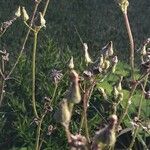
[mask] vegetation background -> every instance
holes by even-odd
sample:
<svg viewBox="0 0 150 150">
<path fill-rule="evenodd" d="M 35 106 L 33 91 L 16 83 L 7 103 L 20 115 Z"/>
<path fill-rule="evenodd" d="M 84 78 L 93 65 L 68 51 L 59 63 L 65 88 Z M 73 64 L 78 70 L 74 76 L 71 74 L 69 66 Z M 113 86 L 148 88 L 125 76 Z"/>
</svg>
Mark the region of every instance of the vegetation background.
<svg viewBox="0 0 150 150">
<path fill-rule="evenodd" d="M 88 43 L 89 47 L 89 52 L 93 58 L 98 54 L 101 48 L 109 41 L 113 41 L 116 53 L 118 54 L 119 59 L 126 63 L 129 55 L 129 44 L 122 14 L 115 2 L 111 0 L 73 0 L 69 1 L 65 0 L 51 0 L 47 13 L 45 17 L 46 21 L 46 29 L 42 29 L 39 36 L 38 46 L 37 67 L 37 87 L 36 95 L 40 104 L 44 104 L 40 101 L 45 96 L 50 95 L 53 91 L 53 86 L 50 87 L 51 83 L 50 78 L 50 69 L 57 68 L 63 70 L 71 55 L 73 55 L 80 69 L 82 69 L 80 66 L 82 62 L 81 59 L 83 52 L 81 43 L 76 31 L 78 31 L 84 42 Z M 7 83 L 5 102 L 5 105 L 1 108 L 0 115 L 1 118 L 0 123 L 0 149 L 7 149 L 16 150 L 16 147 L 23 147 L 24 148 L 33 147 L 35 141 L 34 136 L 35 125 L 31 125 L 33 118 L 30 111 L 32 109 L 29 103 L 31 98 L 31 53 L 33 45 L 32 43 L 28 42 L 21 60 L 13 75 L 15 79 Z M 136 49 L 138 49 L 143 41 L 150 36 L 150 5 L 149 0 L 130 0 L 130 5 L 128 10 L 129 18 L 135 42 Z M 27 29 L 24 25 L 21 20 L 17 20 L 6 32 L 6 33 L 0 40 L 0 50 L 5 46 L 10 54 L 10 58 L 9 65 L 5 68 L 7 69 L 11 68 L 17 57 L 24 36 Z M 25 7 L 30 15 L 34 1 L 28 0 L 0 0 L 0 23 L 10 19 L 19 5 Z M 60 126 L 60 131 L 56 132 L 52 139 L 46 136 L 45 146 L 50 148 L 46 150 L 64 149 L 66 145 L 63 133 Z M 65 78 L 61 87 L 57 93 L 56 99 L 57 101 L 68 85 Z M 91 114 L 89 124 L 91 123 L 91 128 L 94 128 L 99 123 L 100 117 L 96 116 L 95 119 Z M 129 68 L 124 63 L 120 65 L 121 72 L 124 76 L 129 74 L 127 72 Z M 144 103 L 145 109 L 143 112 L 145 118 L 150 116 L 147 103 Z M 48 125 L 48 121 L 52 119 L 47 116 L 45 123 L 45 132 Z M 110 84 L 104 83 L 105 87 L 111 90 Z M 72 129 L 76 132 L 76 124 L 72 124 Z M 110 80 L 114 82 L 118 79 L 112 76 Z M 28 41 L 33 40 L 33 35 L 31 34 Z M 139 98 L 138 93 L 134 98 Z M 43 8 L 41 4 L 39 11 Z M 90 112 L 94 112 L 95 110 L 91 109 Z M 43 108 L 38 107 L 39 111 Z M 91 122 L 95 122 L 95 126 Z M 95 97 L 98 97 L 95 92 Z M 137 104 L 134 111 L 137 109 Z M 130 141 L 130 137 L 129 139 L 126 141 Z"/>
</svg>

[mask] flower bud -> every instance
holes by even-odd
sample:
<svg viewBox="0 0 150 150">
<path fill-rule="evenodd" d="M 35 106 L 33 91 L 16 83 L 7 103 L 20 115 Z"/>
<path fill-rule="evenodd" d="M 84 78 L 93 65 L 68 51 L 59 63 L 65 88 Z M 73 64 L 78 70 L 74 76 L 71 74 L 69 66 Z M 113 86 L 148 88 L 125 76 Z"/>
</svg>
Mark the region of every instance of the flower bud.
<svg viewBox="0 0 150 150">
<path fill-rule="evenodd" d="M 26 7 L 22 7 L 22 16 L 24 21 L 26 21 L 30 18 L 29 17 L 25 8 Z"/>
<path fill-rule="evenodd" d="M 87 66 L 89 63 L 93 63 L 89 55 L 88 51 L 88 47 L 86 43 L 84 43 L 83 45 L 84 47 L 85 55 L 85 59 Z"/>
<path fill-rule="evenodd" d="M 116 68 L 118 61 L 118 57 L 116 56 L 115 55 L 112 59 L 112 72 L 113 74 L 116 70 Z"/>
<path fill-rule="evenodd" d="M 71 55 L 71 57 L 68 67 L 69 65 L 69 69 L 74 69 L 74 68 L 73 55 L 72 57 Z"/>
<path fill-rule="evenodd" d="M 17 17 L 20 17 L 21 15 L 21 10 L 20 5 L 15 13 L 16 18 Z"/>
</svg>

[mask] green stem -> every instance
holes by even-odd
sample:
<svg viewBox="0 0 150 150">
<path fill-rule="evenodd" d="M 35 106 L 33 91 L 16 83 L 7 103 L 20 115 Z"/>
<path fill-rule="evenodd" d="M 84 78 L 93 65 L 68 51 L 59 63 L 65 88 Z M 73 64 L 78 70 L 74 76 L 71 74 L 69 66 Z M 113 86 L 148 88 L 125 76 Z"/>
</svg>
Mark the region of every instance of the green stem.
<svg viewBox="0 0 150 150">
<path fill-rule="evenodd" d="M 3 59 L 1 61 L 1 68 L 3 69 L 0 69 L 1 75 L 2 76 L 1 79 L 1 88 L 0 92 L 1 90 L 0 97 L 0 108 L 2 106 L 2 102 L 4 97 L 4 93 L 5 81 L 6 83 L 5 77 L 3 73 L 5 72 L 5 63 Z"/>
<path fill-rule="evenodd" d="M 43 120 L 45 115 L 43 115 L 38 123 L 37 132 L 36 139 L 35 150 L 40 150 L 40 144 L 39 146 L 40 141 L 41 127 Z"/>
<path fill-rule="evenodd" d="M 50 102 L 52 104 L 54 100 L 58 86 L 58 84 L 55 84 L 54 90 L 53 93 L 52 98 Z"/>
<path fill-rule="evenodd" d="M 141 98 L 139 103 L 139 107 L 137 116 L 138 120 L 140 117 L 142 106 L 142 104 L 145 90 L 144 92 L 144 90 L 146 86 L 148 79 L 149 73 L 145 78 L 144 86 L 143 87 L 144 89 L 142 91 Z M 129 150 L 132 150 L 132 148 L 135 142 L 135 140 L 137 136 L 139 130 L 139 126 L 135 128 L 133 132 L 134 134 L 131 142 L 129 146 Z"/>
<path fill-rule="evenodd" d="M 130 94 L 129 95 L 125 108 L 124 112 L 120 118 L 118 122 L 118 125 L 120 125 L 122 121 L 127 114 L 128 113 L 128 109 L 130 105 L 131 100 L 134 93 L 138 84 L 137 82 L 132 89 Z"/>
<path fill-rule="evenodd" d="M 135 80 L 134 73 L 134 46 L 133 35 L 132 34 L 130 25 L 127 13 L 127 12 L 128 11 L 124 12 L 123 13 L 124 18 L 127 31 L 130 43 L 130 58 L 131 72 L 132 79 Z"/>
<path fill-rule="evenodd" d="M 32 103 L 34 114 L 36 118 L 39 118 L 37 112 L 36 108 L 35 93 L 35 72 L 36 66 L 35 62 L 36 60 L 36 56 L 37 42 L 37 38 L 38 32 L 34 32 L 34 44 L 32 58 Z"/>
</svg>

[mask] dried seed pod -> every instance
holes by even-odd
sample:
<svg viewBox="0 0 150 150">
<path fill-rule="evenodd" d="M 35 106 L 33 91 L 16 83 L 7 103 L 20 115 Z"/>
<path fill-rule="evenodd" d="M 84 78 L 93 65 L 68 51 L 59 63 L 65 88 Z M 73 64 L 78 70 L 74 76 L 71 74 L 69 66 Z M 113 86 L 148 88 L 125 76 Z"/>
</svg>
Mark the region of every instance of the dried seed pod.
<svg viewBox="0 0 150 150">
<path fill-rule="evenodd" d="M 113 86 L 112 94 L 115 101 L 116 100 L 117 100 L 119 93 L 119 91 L 118 91 L 116 86 Z"/>
<path fill-rule="evenodd" d="M 143 45 L 141 49 L 141 55 L 144 56 L 147 54 L 146 47 L 146 45 Z"/>
<path fill-rule="evenodd" d="M 113 55 L 114 51 L 113 50 L 113 42 L 111 40 L 107 45 L 106 57 L 107 55 L 108 57 Z"/>
<path fill-rule="evenodd" d="M 71 70 L 70 75 L 71 81 L 71 85 L 69 90 L 67 96 L 68 101 L 72 103 L 79 103 L 81 101 L 81 97 L 79 83 L 79 76 L 75 70 Z"/>
<path fill-rule="evenodd" d="M 21 10 L 20 5 L 15 13 L 16 18 L 17 17 L 20 17 L 21 15 Z"/>
<path fill-rule="evenodd" d="M 86 43 L 84 43 L 83 46 L 84 46 L 85 56 L 85 61 L 88 66 L 89 63 L 93 63 L 89 55 L 88 51 L 88 47 Z"/>
<path fill-rule="evenodd" d="M 102 53 L 100 57 L 99 67 L 103 69 L 105 67 L 105 63 L 103 62 L 105 62 L 104 55 Z"/>
<path fill-rule="evenodd" d="M 22 7 L 22 16 L 24 21 L 27 21 L 29 19 L 29 15 L 28 15 L 26 10 L 25 7 Z"/>
<path fill-rule="evenodd" d="M 116 56 L 115 55 L 112 59 L 112 72 L 113 74 L 116 70 L 116 68 L 118 61 L 118 57 Z"/>
<path fill-rule="evenodd" d="M 118 120 L 116 115 L 111 115 L 113 116 L 110 116 L 109 120 L 109 124 L 107 126 L 102 129 L 101 129 L 97 132 L 96 133 L 94 137 L 93 136 L 92 144 L 92 148 L 96 147 L 100 147 L 102 149 L 109 146 L 110 147 L 114 146 L 114 145 L 116 141 L 116 132 L 115 130 L 117 123 Z"/>
<path fill-rule="evenodd" d="M 105 99 L 103 100 L 108 100 L 108 97 L 105 91 L 102 87 L 97 88 L 99 89 L 100 93 L 101 93 L 103 98 Z"/>
<path fill-rule="evenodd" d="M 40 12 L 39 11 L 40 19 L 40 26 L 42 27 L 46 27 L 46 26 L 45 23 L 46 25 L 46 20 L 44 18 L 42 13 Z"/>
<path fill-rule="evenodd" d="M 70 122 L 71 116 L 71 112 L 69 110 L 68 104 L 66 99 L 64 99 L 59 103 L 59 107 L 57 111 L 55 112 L 54 117 L 55 121 L 61 123 L 63 125 L 68 126 Z"/>
</svg>

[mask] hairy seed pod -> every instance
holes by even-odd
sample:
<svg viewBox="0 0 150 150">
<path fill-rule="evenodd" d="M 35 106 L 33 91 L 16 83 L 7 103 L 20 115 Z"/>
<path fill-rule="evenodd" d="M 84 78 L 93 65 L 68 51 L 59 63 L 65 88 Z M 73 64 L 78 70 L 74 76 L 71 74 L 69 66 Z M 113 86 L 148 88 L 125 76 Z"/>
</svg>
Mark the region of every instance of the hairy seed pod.
<svg viewBox="0 0 150 150">
<path fill-rule="evenodd" d="M 117 122 L 118 120 L 116 115 L 111 115 L 109 119 L 109 124 L 105 127 L 102 129 L 101 129 L 97 132 L 96 133 L 94 137 L 93 136 L 92 144 L 92 148 L 96 147 L 100 147 L 101 149 L 105 148 L 109 146 L 110 147 L 114 146 L 114 145 L 116 141 L 116 133 L 115 128 L 117 124 Z"/>
<path fill-rule="evenodd" d="M 79 83 L 79 76 L 75 70 L 71 70 L 70 74 L 71 82 L 70 88 L 68 93 L 67 96 L 68 101 L 72 103 L 76 103 L 75 104 L 80 102 L 81 101 L 81 97 Z"/>
<path fill-rule="evenodd" d="M 58 110 L 55 112 L 54 117 L 55 121 L 60 123 L 64 125 L 67 125 L 68 127 L 71 118 L 71 114 L 69 110 L 68 104 L 66 99 L 63 99 L 59 104 Z"/>
</svg>

